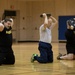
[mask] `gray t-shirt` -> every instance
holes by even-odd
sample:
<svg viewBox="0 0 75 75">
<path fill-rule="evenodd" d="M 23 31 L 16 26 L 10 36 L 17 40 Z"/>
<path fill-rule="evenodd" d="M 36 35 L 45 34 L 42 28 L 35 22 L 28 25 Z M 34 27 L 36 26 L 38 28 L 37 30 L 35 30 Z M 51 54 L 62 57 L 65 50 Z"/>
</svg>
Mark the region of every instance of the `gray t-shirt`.
<svg viewBox="0 0 75 75">
<path fill-rule="evenodd" d="M 41 25 L 39 31 L 40 29 L 40 40 L 38 41 L 46 42 L 47 43 L 51 43 L 52 39 L 51 30 L 52 29 L 54 25 L 51 25 L 50 28 L 46 28 L 46 30 L 43 30 L 44 24 Z"/>
</svg>

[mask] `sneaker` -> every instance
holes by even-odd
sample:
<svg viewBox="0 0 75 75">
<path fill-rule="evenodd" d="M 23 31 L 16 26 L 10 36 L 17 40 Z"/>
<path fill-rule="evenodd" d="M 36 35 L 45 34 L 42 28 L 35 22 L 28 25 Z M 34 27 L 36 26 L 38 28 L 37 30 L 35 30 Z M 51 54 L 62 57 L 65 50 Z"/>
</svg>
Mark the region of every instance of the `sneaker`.
<svg viewBox="0 0 75 75">
<path fill-rule="evenodd" d="M 31 58 L 31 62 L 34 62 L 35 60 L 35 58 L 34 57 L 39 55 L 37 54 L 33 54 Z"/>
<path fill-rule="evenodd" d="M 60 57 L 63 56 L 60 52 L 59 55 L 57 57 L 58 60 L 61 60 Z"/>
</svg>

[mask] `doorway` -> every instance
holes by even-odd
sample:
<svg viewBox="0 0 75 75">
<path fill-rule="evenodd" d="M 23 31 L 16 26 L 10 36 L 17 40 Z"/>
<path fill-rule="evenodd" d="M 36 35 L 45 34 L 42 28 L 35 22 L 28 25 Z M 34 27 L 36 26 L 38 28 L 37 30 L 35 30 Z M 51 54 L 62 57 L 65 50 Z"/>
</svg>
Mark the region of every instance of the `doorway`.
<svg viewBox="0 0 75 75">
<path fill-rule="evenodd" d="M 14 24 L 12 28 L 13 41 L 16 42 L 17 42 L 19 34 L 18 33 L 19 31 L 18 30 L 19 28 L 18 29 L 19 25 L 19 21 L 18 23 L 19 19 L 18 16 L 19 18 L 19 11 L 6 10 L 5 10 L 3 14 L 2 20 L 3 19 L 8 18 L 12 18 L 14 20 Z M 18 31 L 18 32 L 17 32 L 17 31 Z"/>
</svg>

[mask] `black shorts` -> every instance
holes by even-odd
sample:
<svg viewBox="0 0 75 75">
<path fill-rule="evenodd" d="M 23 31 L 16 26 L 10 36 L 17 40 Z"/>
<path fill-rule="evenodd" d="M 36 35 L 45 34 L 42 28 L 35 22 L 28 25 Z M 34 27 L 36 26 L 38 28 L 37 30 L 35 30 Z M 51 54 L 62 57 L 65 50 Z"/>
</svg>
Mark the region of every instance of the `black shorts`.
<svg viewBox="0 0 75 75">
<path fill-rule="evenodd" d="M 66 46 L 67 54 L 71 53 L 75 54 L 75 46 L 71 44 L 66 44 Z"/>
<path fill-rule="evenodd" d="M 5 64 L 14 64 L 15 62 L 15 58 L 14 53 L 12 49 L 12 47 L 0 47 L 0 65 Z"/>
</svg>

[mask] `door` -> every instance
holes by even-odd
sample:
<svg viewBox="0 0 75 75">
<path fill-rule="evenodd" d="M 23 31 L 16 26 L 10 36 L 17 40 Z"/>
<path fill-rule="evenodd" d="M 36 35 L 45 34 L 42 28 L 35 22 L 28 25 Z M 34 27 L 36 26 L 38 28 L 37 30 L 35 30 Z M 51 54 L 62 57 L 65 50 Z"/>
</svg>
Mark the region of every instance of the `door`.
<svg viewBox="0 0 75 75">
<path fill-rule="evenodd" d="M 16 11 L 6 10 L 5 9 L 3 16 L 4 16 L 3 19 L 6 18 L 12 18 L 14 20 L 14 24 L 12 28 L 13 41 L 16 41 L 17 39 L 17 22 Z"/>
<path fill-rule="evenodd" d="M 59 32 L 59 39 L 58 37 L 59 41 L 63 41 L 66 40 L 65 37 L 65 32 L 67 28 L 66 21 L 72 18 L 75 18 L 75 16 L 59 16 L 59 22 L 58 20 L 59 24 L 59 29 L 58 34 Z"/>
</svg>

